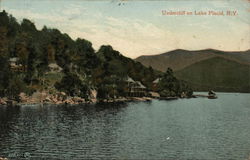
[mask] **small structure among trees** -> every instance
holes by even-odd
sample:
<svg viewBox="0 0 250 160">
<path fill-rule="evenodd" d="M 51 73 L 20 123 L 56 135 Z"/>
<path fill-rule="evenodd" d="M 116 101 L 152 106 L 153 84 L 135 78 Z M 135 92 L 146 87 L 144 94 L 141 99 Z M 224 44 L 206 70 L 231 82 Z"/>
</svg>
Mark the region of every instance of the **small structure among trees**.
<svg viewBox="0 0 250 160">
<path fill-rule="evenodd" d="M 127 88 L 126 90 L 127 96 L 132 97 L 141 97 L 145 96 L 147 92 L 146 91 L 146 87 L 139 81 L 134 81 L 131 77 L 127 77 L 126 81 L 127 85 L 126 88 Z"/>
<path fill-rule="evenodd" d="M 57 73 L 57 72 L 61 72 L 63 69 L 55 63 L 50 63 L 48 66 L 50 70 L 50 72 Z"/>
<path fill-rule="evenodd" d="M 10 69 L 14 71 L 24 71 L 24 68 L 22 64 L 18 64 L 19 59 L 16 57 L 11 58 L 9 59 Z"/>
</svg>

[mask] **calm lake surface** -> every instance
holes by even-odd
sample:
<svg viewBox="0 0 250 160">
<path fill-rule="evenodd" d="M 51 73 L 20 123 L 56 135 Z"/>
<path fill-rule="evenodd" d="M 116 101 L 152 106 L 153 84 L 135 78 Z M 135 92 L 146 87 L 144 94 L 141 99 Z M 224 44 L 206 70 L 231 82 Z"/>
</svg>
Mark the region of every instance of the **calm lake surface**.
<svg viewBox="0 0 250 160">
<path fill-rule="evenodd" d="M 0 156 L 12 159 L 110 159 L 142 159 L 197 160 L 246 160 L 250 155 L 250 94 L 226 93 L 218 93 L 218 99 L 211 100 L 204 98 L 183 99 L 170 101 L 161 101 L 155 100 L 151 102 L 134 102 L 123 104 L 67 106 L 46 106 L 0 107 Z"/>
</svg>

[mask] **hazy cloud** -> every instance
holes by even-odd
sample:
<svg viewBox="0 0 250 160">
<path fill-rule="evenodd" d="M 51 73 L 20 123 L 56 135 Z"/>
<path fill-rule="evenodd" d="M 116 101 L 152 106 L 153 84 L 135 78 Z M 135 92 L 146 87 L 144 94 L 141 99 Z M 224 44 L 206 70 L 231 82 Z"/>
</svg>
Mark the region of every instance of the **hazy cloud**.
<svg viewBox="0 0 250 160">
<path fill-rule="evenodd" d="M 126 56 L 135 58 L 140 55 L 145 55 L 156 54 L 179 48 L 192 50 L 210 48 L 225 50 L 242 50 L 249 49 L 250 38 L 249 23 L 249 12 L 241 10 L 240 5 L 233 6 L 234 2 L 220 1 L 203 1 L 195 3 L 185 3 L 189 1 L 183 1 L 176 3 L 170 0 L 169 5 L 164 5 L 165 7 L 155 5 L 162 2 L 154 2 L 154 6 L 152 6 L 152 13 L 154 14 L 149 17 L 143 17 L 143 13 L 148 14 L 147 10 L 143 10 L 145 4 L 137 5 L 134 9 L 136 14 L 140 13 L 135 9 L 141 9 L 142 14 L 134 15 L 130 12 L 130 8 L 124 8 L 122 12 L 118 10 L 110 10 L 113 8 L 107 3 L 101 6 L 100 2 L 92 2 L 96 4 L 94 5 L 87 2 L 72 1 L 68 6 L 66 2 L 61 4 L 56 1 L 50 2 L 54 4 L 49 9 L 45 8 L 40 9 L 38 0 L 31 8 L 13 7 L 15 0 L 10 4 L 3 7 L 9 13 L 16 17 L 19 21 L 23 18 L 28 18 L 35 22 L 37 28 L 41 29 L 45 25 L 52 28 L 58 28 L 63 32 L 67 33 L 74 39 L 80 37 L 91 41 L 96 51 L 102 44 L 109 44 Z M 193 10 L 198 9 L 202 10 L 213 9 L 237 9 L 240 14 L 238 17 L 198 17 L 185 17 L 177 16 L 167 17 L 161 16 L 161 9 L 178 10 Z M 180 7 L 180 3 L 186 4 Z"/>
</svg>

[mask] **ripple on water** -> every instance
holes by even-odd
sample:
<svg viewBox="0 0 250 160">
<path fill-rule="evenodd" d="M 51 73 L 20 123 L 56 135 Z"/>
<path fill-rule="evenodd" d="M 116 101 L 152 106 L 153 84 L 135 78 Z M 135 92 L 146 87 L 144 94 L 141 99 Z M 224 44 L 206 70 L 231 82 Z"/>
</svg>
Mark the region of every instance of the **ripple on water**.
<svg viewBox="0 0 250 160">
<path fill-rule="evenodd" d="M 231 159 L 247 159 L 250 154 L 250 111 L 249 104 L 250 94 L 232 94 L 218 93 L 219 98 L 215 100 L 210 100 L 202 98 L 190 99 L 184 99 L 173 101 L 153 101 L 149 103 L 130 103 L 117 105 L 75 106 L 70 107 L 64 106 L 57 107 L 53 106 L 49 106 L 39 107 L 40 106 L 11 108 L 0 107 L 0 155 L 6 157 L 17 157 L 20 159 L 36 159 L 40 158 L 49 159 L 181 159 L 214 159 L 218 160 Z"/>
</svg>

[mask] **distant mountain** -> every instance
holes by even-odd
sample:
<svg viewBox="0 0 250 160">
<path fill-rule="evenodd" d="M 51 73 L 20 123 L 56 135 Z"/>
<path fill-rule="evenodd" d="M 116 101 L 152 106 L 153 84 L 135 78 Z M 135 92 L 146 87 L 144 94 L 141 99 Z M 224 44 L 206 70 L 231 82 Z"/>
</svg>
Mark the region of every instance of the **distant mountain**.
<svg viewBox="0 0 250 160">
<path fill-rule="evenodd" d="M 147 56 L 141 56 L 135 59 L 136 61 L 140 62 L 146 66 L 151 66 L 155 69 L 165 72 L 167 69 L 169 67 L 176 71 L 183 69 L 186 67 L 198 62 L 209 59 L 215 57 L 220 57 L 237 62 L 242 64 L 246 64 L 250 65 L 250 50 L 239 52 L 226 52 L 217 50 L 209 49 L 204 50 L 192 51 L 177 49 L 179 50 L 176 50 L 157 55 Z"/>
<path fill-rule="evenodd" d="M 250 50 L 241 52 L 227 52 L 210 49 L 194 51 L 188 51 L 179 49 L 158 55 L 148 56 L 141 56 L 135 59 L 140 62 L 146 66 L 151 66 L 155 69 L 164 72 L 166 71 L 168 67 L 173 69 L 177 78 L 187 81 L 190 85 L 195 91 L 206 91 L 212 89 L 216 91 L 241 92 L 250 92 Z"/>
<path fill-rule="evenodd" d="M 238 92 L 250 92 L 250 65 L 239 63 L 235 61 L 222 57 L 215 57 L 197 62 L 175 73 L 176 77 L 183 80 L 187 81 L 195 91 L 202 91 L 213 90 L 217 91 Z"/>
</svg>

